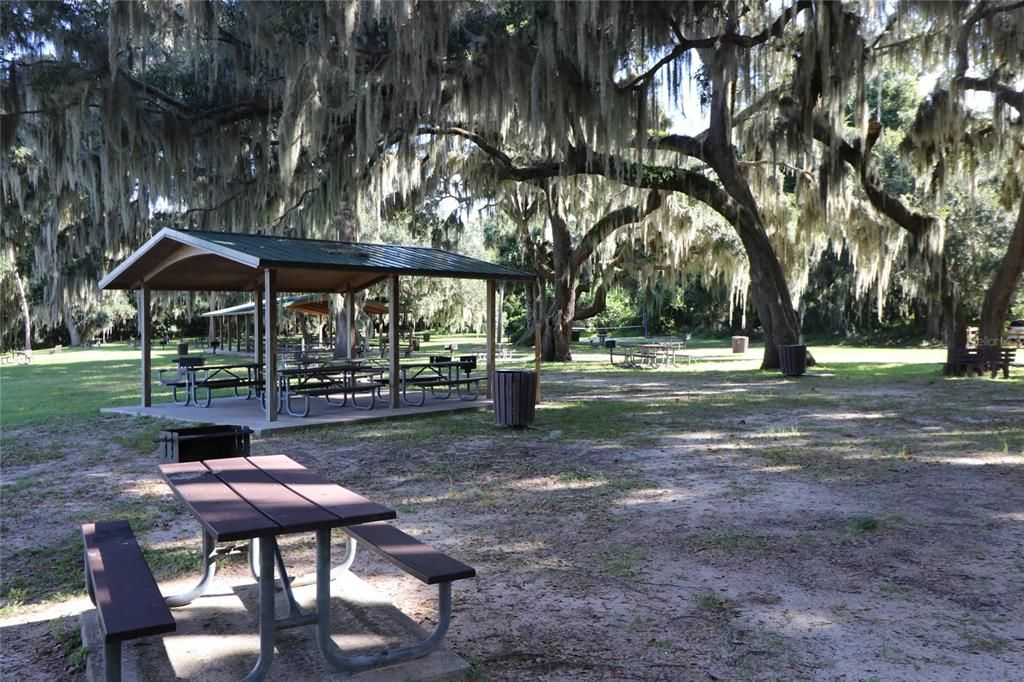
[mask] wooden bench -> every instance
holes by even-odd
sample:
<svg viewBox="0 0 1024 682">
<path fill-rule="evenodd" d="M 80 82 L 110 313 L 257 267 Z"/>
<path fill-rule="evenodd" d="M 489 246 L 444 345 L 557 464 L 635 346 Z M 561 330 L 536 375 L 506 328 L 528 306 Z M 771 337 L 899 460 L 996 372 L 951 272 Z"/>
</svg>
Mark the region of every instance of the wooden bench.
<svg viewBox="0 0 1024 682">
<path fill-rule="evenodd" d="M 946 362 L 943 369 L 945 376 L 970 376 L 975 374 L 982 376 L 986 371 L 991 372 L 991 377 L 995 378 L 1001 369 L 1004 378 L 1009 378 L 1009 367 L 1015 361 L 1016 348 L 1010 347 L 989 346 L 985 345 L 975 349 L 961 347 L 948 349 Z"/>
<path fill-rule="evenodd" d="M 1001 369 L 1004 378 L 1009 378 L 1009 366 L 1014 363 L 1017 348 L 1013 347 L 984 346 L 979 349 L 979 354 L 984 364 L 983 370 L 991 372 L 991 378 L 995 378 Z"/>
<path fill-rule="evenodd" d="M 110 521 L 82 525 L 86 589 L 97 610 L 99 625 L 104 634 L 104 656 L 105 678 L 108 682 L 118 682 L 121 678 L 121 646 L 123 641 L 176 631 L 176 626 L 127 520 Z"/>
<path fill-rule="evenodd" d="M 964 347 L 956 347 L 947 349 L 947 359 L 942 370 L 945 376 L 960 376 L 976 374 L 981 375 L 983 371 L 984 362 L 978 350 Z"/>
<path fill-rule="evenodd" d="M 362 543 L 389 562 L 427 585 L 438 585 L 439 594 L 438 619 L 435 628 L 422 642 L 374 654 L 350 657 L 353 668 L 362 669 L 395 663 L 424 656 L 439 646 L 450 624 L 452 607 L 452 583 L 458 580 L 475 577 L 475 569 L 423 543 L 384 521 L 377 521 L 342 528 L 356 544 Z M 355 546 L 350 548 L 349 557 L 354 556 Z"/>
</svg>

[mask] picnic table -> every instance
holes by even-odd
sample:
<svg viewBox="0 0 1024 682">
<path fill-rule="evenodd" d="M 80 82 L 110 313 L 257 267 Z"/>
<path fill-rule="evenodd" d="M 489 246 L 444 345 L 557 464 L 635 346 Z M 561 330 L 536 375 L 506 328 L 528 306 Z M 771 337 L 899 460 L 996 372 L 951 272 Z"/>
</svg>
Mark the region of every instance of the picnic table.
<svg viewBox="0 0 1024 682">
<path fill-rule="evenodd" d="M 159 465 L 160 471 L 166 483 L 201 525 L 204 542 L 204 570 L 199 583 L 192 591 L 165 599 L 171 606 L 185 606 L 203 594 L 210 585 L 215 563 L 209 550 L 218 542 L 259 539 L 259 614 L 260 656 L 246 680 L 262 680 L 268 671 L 273 655 L 277 630 L 284 628 L 315 624 L 321 649 L 330 637 L 329 563 L 332 528 L 396 518 L 395 512 L 320 477 L 286 456 L 217 459 L 198 462 Z M 316 531 L 317 553 L 317 609 L 305 613 L 295 601 L 277 542 L 278 535 Z M 274 616 L 275 562 L 289 606 L 289 616 L 280 620 Z M 332 650 L 322 652 L 330 662 Z"/>
<path fill-rule="evenodd" d="M 453 388 L 461 400 L 474 400 L 478 397 L 480 377 L 471 377 L 470 373 L 476 366 L 475 356 L 467 356 L 458 360 L 449 359 L 442 356 L 436 356 L 426 363 L 409 363 L 400 365 L 400 390 L 401 399 L 406 405 L 419 406 L 424 404 L 428 387 L 432 396 L 441 399 L 451 398 Z M 408 396 L 409 388 L 421 390 L 418 402 Z"/>
<path fill-rule="evenodd" d="M 258 541 L 258 563 L 260 655 L 245 681 L 263 680 L 272 662 L 277 630 L 315 624 L 318 645 L 327 662 L 340 670 L 353 671 L 394 663 L 426 655 L 440 643 L 451 620 L 451 582 L 476 575 L 473 569 L 423 544 L 382 521 L 396 517 L 395 511 L 365 498 L 315 474 L 285 455 L 256 457 L 241 457 L 160 465 L 160 471 L 169 488 L 186 505 L 201 527 L 203 540 L 203 572 L 198 584 L 189 592 L 164 598 L 169 606 L 185 606 L 203 594 L 210 585 L 217 561 L 216 542 Z M 331 529 L 341 527 L 346 529 L 348 552 L 340 570 L 348 569 L 355 552 L 356 538 L 425 583 L 439 585 L 439 619 L 434 631 L 422 642 L 375 654 L 346 656 L 330 638 Z M 296 602 L 277 540 L 278 536 L 313 531 L 316 535 L 316 608 L 306 612 Z M 275 616 L 275 583 L 279 583 L 289 604 L 289 614 L 282 619 Z M 275 566 L 281 580 L 275 580 Z"/>
<path fill-rule="evenodd" d="M 212 390 L 231 388 L 236 398 L 247 399 L 260 394 L 262 367 L 259 363 L 252 362 L 214 365 L 205 365 L 202 358 L 193 358 L 184 355 L 179 361 L 178 367 L 158 370 L 158 380 L 162 385 L 170 387 L 173 392 L 172 399 L 175 404 L 186 405 L 193 403 L 199 407 L 200 403 L 199 390 L 206 389 L 206 395 L 201 406 L 209 407 L 212 401 Z M 185 389 L 185 397 L 183 401 L 179 399 L 177 393 L 179 389 Z M 240 395 L 239 390 L 245 388 L 245 395 Z"/>
<path fill-rule="evenodd" d="M 32 350 L 11 350 L 9 356 L 7 355 L 0 356 L 0 362 L 10 362 L 16 364 L 22 364 L 27 365 L 32 363 Z"/>
<path fill-rule="evenodd" d="M 685 348 L 685 343 L 657 342 L 659 343 L 624 343 L 617 345 L 623 356 L 624 364 L 637 367 L 649 367 L 653 368 L 670 365 L 675 366 L 678 358 L 684 358 L 688 365 L 691 361 L 691 356 L 687 354 L 680 354 L 679 351 Z M 615 346 L 609 346 L 610 359 L 613 363 L 613 357 Z"/>
<path fill-rule="evenodd" d="M 381 379 L 384 369 L 357 359 L 331 362 L 313 362 L 294 367 L 278 369 L 279 391 L 277 411 L 284 409 L 292 416 L 307 417 L 310 409 L 310 397 L 323 397 L 328 405 L 342 407 L 351 399 L 353 406 L 359 409 L 371 409 L 375 406 L 376 395 L 384 384 Z M 304 401 L 301 411 L 293 411 L 291 404 L 293 398 L 300 398 Z M 360 404 L 356 395 L 369 392 L 367 404 Z M 332 402 L 332 396 L 341 395 L 341 402 Z"/>
</svg>

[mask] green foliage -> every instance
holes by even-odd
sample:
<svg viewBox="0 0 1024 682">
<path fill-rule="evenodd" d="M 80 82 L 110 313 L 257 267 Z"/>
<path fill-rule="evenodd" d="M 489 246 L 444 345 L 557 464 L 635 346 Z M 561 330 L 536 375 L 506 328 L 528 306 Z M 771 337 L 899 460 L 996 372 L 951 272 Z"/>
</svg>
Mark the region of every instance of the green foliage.
<svg viewBox="0 0 1024 682">
<path fill-rule="evenodd" d="M 628 326 L 637 324 L 639 320 L 639 315 L 637 303 L 634 297 L 629 295 L 622 287 L 615 287 L 608 293 L 606 301 L 607 307 L 603 312 L 587 321 L 588 326 L 600 328 L 613 328 Z M 577 305 L 589 305 L 589 300 L 584 299 Z"/>
<path fill-rule="evenodd" d="M 992 186 L 987 184 L 979 187 L 972 192 L 967 189 L 951 188 L 947 190 L 946 197 L 947 229 L 946 250 L 950 276 L 957 284 L 968 316 L 968 323 L 977 322 L 984 294 L 1003 255 L 1014 227 L 1012 218 L 1000 207 L 998 197 Z M 1024 293 L 1018 297 L 1018 306 L 1024 305 Z M 1024 291 L 1024 279 L 1019 283 L 1018 292 Z"/>
</svg>

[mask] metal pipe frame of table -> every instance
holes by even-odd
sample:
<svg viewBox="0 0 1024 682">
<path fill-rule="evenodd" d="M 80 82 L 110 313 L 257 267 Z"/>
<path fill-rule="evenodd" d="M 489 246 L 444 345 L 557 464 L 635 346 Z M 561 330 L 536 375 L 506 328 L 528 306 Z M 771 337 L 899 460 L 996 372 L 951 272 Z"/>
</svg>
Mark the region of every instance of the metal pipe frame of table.
<svg viewBox="0 0 1024 682">
<path fill-rule="evenodd" d="M 451 622 L 451 582 L 439 584 L 439 614 L 436 628 L 421 642 L 371 654 L 345 655 L 331 637 L 331 610 L 330 593 L 332 578 L 351 566 L 356 550 L 356 540 L 347 537 L 345 557 L 339 566 L 331 568 L 331 529 L 394 518 L 396 513 L 318 476 L 284 456 L 234 458 L 160 465 L 160 470 L 171 489 L 190 509 L 202 527 L 203 560 L 201 578 L 191 590 L 164 598 L 168 606 L 185 606 L 201 596 L 212 584 L 218 557 L 241 550 L 238 542 L 249 541 L 249 562 L 259 586 L 259 656 L 244 682 L 264 680 L 272 663 L 277 631 L 315 624 L 317 644 L 327 661 L 338 670 L 355 671 L 406 661 L 426 655 L 439 645 Z M 278 542 L 278 535 L 316 532 L 315 609 L 301 609 L 291 588 L 308 582 L 309 578 L 289 578 Z M 276 589 L 284 591 L 289 613 L 280 619 L 275 614 Z M 233 545 L 218 549 L 217 540 Z"/>
<path fill-rule="evenodd" d="M 461 374 L 464 369 L 468 377 L 471 364 L 467 362 L 453 360 L 448 362 L 441 362 L 406 364 L 400 366 L 401 375 L 400 379 L 401 387 L 400 396 L 403 403 L 415 407 L 422 406 L 425 402 L 427 385 L 418 384 L 416 380 L 439 380 L 448 382 L 445 395 L 439 395 L 436 391 L 437 386 L 429 386 L 432 397 L 440 399 L 450 399 L 452 392 L 452 382 L 463 380 Z M 421 395 L 419 401 L 415 402 L 408 397 L 407 392 L 410 386 L 421 389 Z M 456 383 L 456 393 L 461 400 L 475 400 L 479 395 L 475 392 L 470 396 L 463 396 L 460 384 Z M 455 373 L 454 380 L 452 375 L 453 369 Z"/>
</svg>

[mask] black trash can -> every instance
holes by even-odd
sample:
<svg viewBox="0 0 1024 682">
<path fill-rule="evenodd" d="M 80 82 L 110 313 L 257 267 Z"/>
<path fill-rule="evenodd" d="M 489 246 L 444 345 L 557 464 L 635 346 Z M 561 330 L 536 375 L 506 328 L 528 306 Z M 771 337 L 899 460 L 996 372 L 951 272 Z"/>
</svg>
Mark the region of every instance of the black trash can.
<svg viewBox="0 0 1024 682">
<path fill-rule="evenodd" d="M 188 343 L 179 343 L 177 347 L 177 352 L 179 356 L 188 355 L 189 349 Z"/>
<path fill-rule="evenodd" d="M 572 330 L 571 333 L 571 341 L 574 342 L 579 342 L 581 337 L 581 332 L 578 330 Z"/>
<path fill-rule="evenodd" d="M 246 456 L 250 455 L 250 436 L 253 432 L 248 427 L 233 425 L 217 425 L 211 426 L 168 429 L 162 430 L 157 441 L 160 445 L 161 462 L 191 462 L 209 459 Z"/>
<path fill-rule="evenodd" d="M 524 427 L 534 421 L 537 374 L 527 370 L 498 370 L 492 374 L 493 399 L 496 424 L 519 427 Z"/>
<path fill-rule="evenodd" d="M 794 345 L 782 345 L 779 347 L 780 369 L 782 373 L 787 376 L 800 376 L 805 374 L 807 365 L 807 348 L 805 344 L 796 344 Z"/>
</svg>

